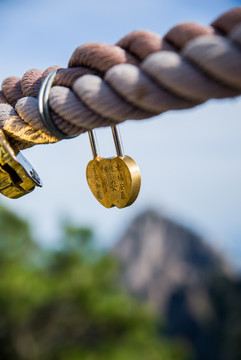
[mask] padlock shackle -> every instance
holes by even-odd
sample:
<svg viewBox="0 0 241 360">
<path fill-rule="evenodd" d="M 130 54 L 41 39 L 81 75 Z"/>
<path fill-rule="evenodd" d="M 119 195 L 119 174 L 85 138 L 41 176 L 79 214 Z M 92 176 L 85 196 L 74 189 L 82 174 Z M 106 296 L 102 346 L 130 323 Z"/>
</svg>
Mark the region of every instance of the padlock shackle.
<svg viewBox="0 0 241 360">
<path fill-rule="evenodd" d="M 96 137 L 95 132 L 94 130 L 89 130 L 91 131 L 88 131 L 89 138 L 91 146 L 93 157 L 94 158 L 98 157 L 99 155 L 99 151 Z"/>
<path fill-rule="evenodd" d="M 124 156 L 124 152 L 121 138 L 118 126 L 116 125 L 111 127 L 114 140 L 116 151 L 118 157 L 122 157 Z"/>
<path fill-rule="evenodd" d="M 121 138 L 119 130 L 117 125 L 111 127 L 112 131 L 112 133 L 115 145 L 116 152 L 118 157 L 122 157 L 124 156 L 124 152 Z M 88 133 L 92 151 L 93 157 L 94 158 L 98 157 L 100 156 L 99 152 L 98 145 L 95 132 L 94 130 L 89 130 Z"/>
</svg>

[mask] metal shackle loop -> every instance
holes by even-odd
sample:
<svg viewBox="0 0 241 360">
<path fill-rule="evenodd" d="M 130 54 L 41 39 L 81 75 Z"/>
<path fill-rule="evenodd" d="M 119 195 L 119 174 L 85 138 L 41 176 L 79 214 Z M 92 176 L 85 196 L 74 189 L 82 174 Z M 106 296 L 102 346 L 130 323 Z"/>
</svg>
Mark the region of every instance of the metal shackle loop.
<svg viewBox="0 0 241 360">
<path fill-rule="evenodd" d="M 122 157 L 124 156 L 124 152 L 121 138 L 119 129 L 117 125 L 111 127 L 112 131 L 112 133 L 115 145 L 116 152 L 118 157 Z M 100 155 L 97 140 L 95 130 L 89 130 L 88 133 L 92 151 L 93 157 L 94 158 L 99 157 Z"/>
<path fill-rule="evenodd" d="M 51 88 L 53 84 L 54 79 L 57 73 L 57 72 L 62 69 L 58 69 L 50 72 L 46 77 L 42 83 L 39 93 L 38 102 L 39 108 L 39 112 L 43 123 L 49 132 L 58 139 L 60 140 L 65 139 L 70 139 L 75 137 L 78 135 L 69 135 L 62 132 L 55 124 L 51 116 L 49 108 L 49 99 Z"/>
<path fill-rule="evenodd" d="M 93 157 L 94 158 L 100 157 L 99 152 L 96 136 L 95 130 L 89 130 L 88 133 L 91 146 Z"/>
<path fill-rule="evenodd" d="M 116 124 L 116 126 L 112 126 L 112 132 L 114 140 L 116 151 L 118 157 L 123 157 L 124 155 L 123 145 L 122 142 L 120 134 L 119 128 Z"/>
</svg>

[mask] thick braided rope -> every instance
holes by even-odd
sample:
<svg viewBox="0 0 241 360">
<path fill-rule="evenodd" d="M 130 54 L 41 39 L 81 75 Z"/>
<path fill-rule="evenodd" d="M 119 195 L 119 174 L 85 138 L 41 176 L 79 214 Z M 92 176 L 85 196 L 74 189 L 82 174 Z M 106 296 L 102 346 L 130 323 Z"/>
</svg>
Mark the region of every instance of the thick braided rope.
<svg viewBox="0 0 241 360">
<path fill-rule="evenodd" d="M 241 7 L 237 7 L 221 16 L 209 26 L 205 27 L 192 23 L 186 23 L 173 27 L 162 39 L 159 35 L 146 31 L 135 31 L 121 39 L 115 46 L 98 43 L 86 44 L 77 48 L 72 55 L 67 68 L 59 70 L 50 93 L 49 103 L 52 118 L 58 128 L 66 134 L 77 135 L 97 127 L 114 125 L 129 119 L 140 119 L 149 118 L 169 110 L 191 108 L 212 98 L 221 98 L 239 96 L 241 91 Z M 51 71 L 60 67 L 54 66 L 44 71 L 40 70 L 30 70 L 25 73 L 22 79 L 15 77 L 4 79 L 0 93 L 0 125 L 13 143 L 20 149 L 30 147 L 37 144 L 52 143 L 58 141 L 47 130 L 42 123 L 38 108 L 38 96 L 40 87 L 43 80 Z"/>
</svg>

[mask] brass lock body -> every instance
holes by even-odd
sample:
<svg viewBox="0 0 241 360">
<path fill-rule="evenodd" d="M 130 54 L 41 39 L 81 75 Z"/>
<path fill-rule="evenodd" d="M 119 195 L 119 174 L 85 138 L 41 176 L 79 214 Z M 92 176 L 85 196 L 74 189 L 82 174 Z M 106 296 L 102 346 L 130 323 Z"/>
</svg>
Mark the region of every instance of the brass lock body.
<svg viewBox="0 0 241 360">
<path fill-rule="evenodd" d="M 112 127 L 112 131 L 116 147 L 117 157 L 109 158 L 103 158 L 99 156 L 95 134 L 93 131 L 89 131 L 89 135 L 94 159 L 89 162 L 87 166 L 86 173 L 87 181 L 91 191 L 95 197 L 101 204 L 107 208 L 110 208 L 115 206 L 119 208 L 123 208 L 131 205 L 136 199 L 139 193 L 141 182 L 141 177 L 139 168 L 135 161 L 131 157 L 124 155 L 119 133 L 117 127 Z"/>
<path fill-rule="evenodd" d="M 27 160 L 19 151 L 14 149 L 9 143 L 3 131 L 0 128 L 0 193 L 9 198 L 15 199 L 27 194 L 33 191 L 36 186 L 42 187 L 42 182 L 36 171 L 34 170 L 32 166 Z"/>
</svg>

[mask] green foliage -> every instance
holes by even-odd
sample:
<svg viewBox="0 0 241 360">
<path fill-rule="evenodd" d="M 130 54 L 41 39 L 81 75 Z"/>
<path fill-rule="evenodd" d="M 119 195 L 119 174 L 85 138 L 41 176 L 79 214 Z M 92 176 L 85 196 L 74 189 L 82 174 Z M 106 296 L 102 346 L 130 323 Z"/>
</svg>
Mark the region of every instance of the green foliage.
<svg viewBox="0 0 241 360">
<path fill-rule="evenodd" d="M 155 321 L 147 309 L 129 297 L 120 287 L 117 280 L 118 276 L 118 268 L 114 261 L 107 255 L 96 249 L 93 243 L 93 235 L 90 229 L 75 227 L 69 224 L 65 226 L 58 250 L 47 251 L 38 246 L 31 237 L 28 224 L 10 212 L 1 207 L 0 214 L 0 360 L 7 360 L 139 360 L 179 360 L 184 359 L 182 352 L 157 334 Z"/>
</svg>

